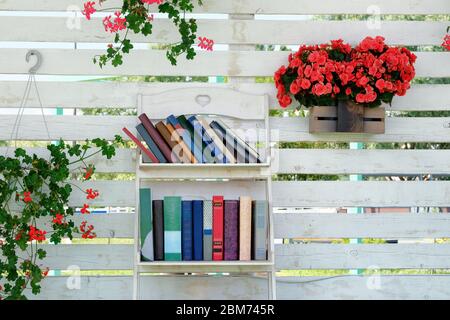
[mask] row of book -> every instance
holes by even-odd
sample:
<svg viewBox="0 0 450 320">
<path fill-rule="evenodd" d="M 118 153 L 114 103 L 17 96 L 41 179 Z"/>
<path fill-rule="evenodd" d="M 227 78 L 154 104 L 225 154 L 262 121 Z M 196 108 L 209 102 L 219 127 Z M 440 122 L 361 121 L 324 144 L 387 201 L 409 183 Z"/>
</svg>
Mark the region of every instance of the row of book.
<svg viewBox="0 0 450 320">
<path fill-rule="evenodd" d="M 197 116 L 193 116 L 187 117 L 183 115 L 176 117 L 172 115 L 167 118 L 165 124 L 162 120 L 154 125 L 145 113 L 139 116 L 140 124 L 136 126 L 139 138 L 132 134 L 126 127 L 122 129 L 137 145 L 141 150 L 145 162 L 150 163 L 190 163 L 194 164 L 201 163 L 260 163 L 261 161 L 258 152 L 242 139 L 222 121 L 217 118 L 209 123 L 205 117 Z"/>
<path fill-rule="evenodd" d="M 223 196 L 215 196 L 210 200 L 184 200 L 177 196 L 166 197 L 162 200 L 152 200 L 151 188 L 140 188 L 140 231 L 141 261 L 234 261 L 267 260 L 268 240 L 268 201 L 254 201 L 249 197 L 243 196 L 238 200 L 224 200 Z"/>
</svg>

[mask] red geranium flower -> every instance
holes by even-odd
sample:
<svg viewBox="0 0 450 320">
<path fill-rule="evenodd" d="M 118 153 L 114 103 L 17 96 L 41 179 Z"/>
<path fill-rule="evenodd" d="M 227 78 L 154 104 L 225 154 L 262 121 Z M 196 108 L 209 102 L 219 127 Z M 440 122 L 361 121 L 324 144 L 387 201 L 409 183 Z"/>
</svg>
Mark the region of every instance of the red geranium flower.
<svg viewBox="0 0 450 320">
<path fill-rule="evenodd" d="M 83 208 L 81 210 L 81 214 L 90 214 L 90 211 L 88 210 L 89 206 L 88 204 L 84 204 Z"/>
<path fill-rule="evenodd" d="M 23 193 L 23 198 L 24 196 L 23 200 L 25 203 L 29 203 L 32 202 L 31 193 L 32 192 L 27 192 L 29 191 Z"/>
<path fill-rule="evenodd" d="M 61 225 L 63 222 L 64 216 L 58 213 L 57 213 L 55 217 L 52 221 L 55 225 L 56 224 Z"/>
<path fill-rule="evenodd" d="M 92 225 L 87 226 L 87 221 L 83 221 L 80 226 L 80 228 L 79 228 L 82 233 L 82 238 L 85 239 L 92 239 L 96 237 L 96 233 L 92 232 L 94 230 L 94 226 Z"/>
<path fill-rule="evenodd" d="M 46 236 L 45 236 L 47 232 L 36 228 L 34 226 L 30 226 L 29 229 L 28 235 L 29 237 L 29 241 L 31 241 L 35 240 L 39 242 L 46 240 Z"/>
<path fill-rule="evenodd" d="M 86 190 L 87 198 L 89 200 L 91 199 L 92 200 L 98 197 L 99 196 L 99 192 L 96 190 L 90 189 L 92 188 Z"/>
<path fill-rule="evenodd" d="M 96 3 L 92 1 L 87 1 L 89 2 L 84 3 L 84 10 L 82 12 L 83 15 L 85 15 L 87 20 L 89 20 L 91 19 L 91 15 L 96 12 L 96 9 L 93 7 Z"/>
<path fill-rule="evenodd" d="M 89 180 L 91 178 L 94 171 L 94 168 L 91 166 L 87 167 L 89 168 L 85 168 L 84 179 L 85 180 Z"/>
<path fill-rule="evenodd" d="M 442 45 L 446 50 L 450 51 L 450 34 L 448 34 L 444 37 Z"/>
<path fill-rule="evenodd" d="M 209 39 L 206 37 L 198 37 L 199 41 L 200 41 L 198 45 L 201 49 L 204 49 L 208 51 L 213 51 L 214 41 L 215 40 Z"/>
</svg>

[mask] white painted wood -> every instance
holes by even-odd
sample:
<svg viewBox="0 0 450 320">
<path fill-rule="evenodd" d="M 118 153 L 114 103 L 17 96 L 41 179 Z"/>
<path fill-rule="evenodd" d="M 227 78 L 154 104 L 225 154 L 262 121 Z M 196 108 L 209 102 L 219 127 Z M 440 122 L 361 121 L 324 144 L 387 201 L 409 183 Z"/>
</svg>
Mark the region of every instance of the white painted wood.
<svg viewBox="0 0 450 320">
<path fill-rule="evenodd" d="M 206 261 L 183 261 L 179 262 L 161 261 L 156 261 L 152 262 L 142 262 L 138 264 L 138 269 L 140 273 L 216 273 L 218 272 L 233 273 L 270 272 L 274 267 L 273 261 L 212 261 L 214 262 Z"/>
<path fill-rule="evenodd" d="M 448 142 L 450 129 L 446 126 L 450 123 L 450 118 L 430 118 L 426 117 L 410 118 L 386 118 L 386 133 L 381 135 L 334 133 L 310 134 L 308 129 L 309 123 L 308 118 L 286 118 L 270 117 L 270 125 L 272 132 L 272 141 L 284 141 L 288 142 L 303 141 L 327 141 L 394 142 Z M 97 137 L 113 140 L 115 135 L 120 134 L 127 140 L 129 139 L 121 130 L 124 126 L 134 132 L 134 127 L 139 123 L 136 116 L 46 116 L 51 140 L 57 140 L 61 138 L 65 140 L 82 140 Z M 48 140 L 42 117 L 38 116 L 27 115 L 22 118 L 18 140 Z M 10 138 L 15 117 L 14 115 L 1 115 L 0 120 L 0 140 L 6 140 Z M 237 120 L 223 119 L 227 124 L 236 129 L 255 129 L 255 124 L 248 121 L 244 122 Z"/>
<path fill-rule="evenodd" d="M 235 13 L 244 14 L 339 14 L 343 13 L 354 14 L 365 14 L 372 13 L 367 11 L 370 6 L 375 6 L 379 7 L 382 14 L 441 14 L 450 13 L 449 3 L 445 0 L 433 0 L 432 6 L 428 0 L 399 0 L 395 1 L 381 0 L 342 0 L 337 3 L 333 0 L 323 0 L 319 2 L 313 2 L 306 0 L 281 0 L 276 2 L 269 0 L 229 0 L 225 1 L 217 0 L 209 0 L 204 2 L 204 6 L 196 6 L 194 10 L 199 13 L 224 13 L 231 14 Z M 75 6 L 81 9 L 85 0 L 40 0 L 38 4 L 35 0 L 24 0 L 19 2 L 14 0 L 3 0 L 0 4 L 0 10 L 43 11 L 65 11 Z M 121 0 L 109 0 L 103 7 L 117 7 L 121 5 Z"/>
<path fill-rule="evenodd" d="M 277 153 L 274 157 L 275 162 L 274 166 L 275 172 L 280 173 L 319 174 L 408 174 L 414 173 L 450 174 L 450 150 L 352 150 L 310 149 L 276 149 Z"/>
<path fill-rule="evenodd" d="M 368 268 L 391 269 L 395 269 L 448 268 L 448 262 L 450 254 L 450 245 L 414 244 L 366 244 L 362 245 L 358 244 L 343 245 L 329 244 L 294 244 L 292 245 L 276 245 L 276 265 L 277 269 L 290 269 L 294 270 L 303 269 L 364 269 Z"/>
<path fill-rule="evenodd" d="M 116 68 L 112 66 L 106 66 L 102 69 L 91 61 L 95 55 L 104 53 L 104 51 L 94 50 L 46 49 L 39 49 L 43 56 L 43 62 L 38 74 L 71 75 L 143 75 L 214 76 L 273 76 L 275 70 L 280 66 L 287 63 L 288 52 L 243 51 L 235 52 L 228 51 L 198 52 L 195 61 L 179 59 L 177 66 L 172 66 L 166 57 L 165 50 L 135 50 L 125 57 L 123 66 Z M 416 67 L 416 77 L 445 77 L 450 76 L 450 52 L 419 52 Z M 0 65 L 0 73 L 11 74 L 26 74 L 30 67 L 24 60 L 27 49 L 0 49 L 0 55 L 9 63 Z M 441 66 L 436 69 L 436 65 Z"/>
<path fill-rule="evenodd" d="M 186 89 L 169 90 L 153 95 L 146 95 L 142 96 L 142 110 L 138 110 L 138 113 L 146 113 L 150 119 L 165 119 L 176 111 L 176 115 L 184 114 L 185 115 L 193 114 L 218 115 L 249 120 L 264 120 L 267 115 L 267 96 L 263 95 L 252 95 L 230 89 L 222 88 L 209 88 L 206 90 L 203 88 L 184 88 Z"/>
<path fill-rule="evenodd" d="M 367 299 L 374 300 L 378 299 L 401 300 L 430 299 L 447 299 L 450 295 L 450 276 L 440 275 L 428 276 L 419 275 L 415 276 L 382 276 L 378 278 L 371 276 L 306 277 L 279 277 L 277 283 L 278 299 L 332 299 L 336 300 L 349 299 Z M 267 294 L 267 286 L 266 279 L 246 276 L 238 277 L 176 277 L 155 276 L 151 277 L 143 277 L 143 284 L 149 290 L 143 290 L 143 299 L 177 299 L 181 300 L 206 299 L 265 299 Z M 67 277 L 52 277 L 44 280 L 42 294 L 37 299 L 59 300 L 78 299 L 114 299 L 118 300 L 131 299 L 132 277 L 113 277 L 81 277 L 81 290 L 71 290 L 67 288 Z M 30 293 L 29 298 L 34 299 Z"/>
<path fill-rule="evenodd" d="M 86 194 L 73 185 L 73 191 L 69 203 L 70 206 L 83 206 L 84 203 L 89 203 L 90 207 L 103 207 L 107 206 L 118 207 L 134 207 L 135 201 L 134 181 L 114 181 L 98 180 L 96 181 L 79 182 L 75 181 L 69 182 L 78 186 L 83 190 L 90 188 L 98 190 L 100 194 L 99 197 L 94 200 L 87 201 Z"/>
<path fill-rule="evenodd" d="M 323 213 L 280 213 L 274 215 L 274 224 L 275 238 L 376 238 L 394 239 L 405 238 L 446 238 L 450 236 L 450 216 L 445 213 L 431 213 L 427 214 L 421 213 L 371 213 L 357 214 Z"/>
<path fill-rule="evenodd" d="M 275 44 L 296 45 L 307 43 L 325 43 L 332 39 L 337 39 L 341 38 L 352 44 L 357 44 L 367 36 L 376 36 L 380 34 L 380 29 L 367 28 L 368 21 L 293 21 L 259 20 L 215 20 L 198 20 L 198 34 L 213 39 L 218 44 Z M 3 17 L 0 21 L 0 29 L 7 29 L 11 31 L 0 35 L 0 41 L 68 42 L 96 42 L 109 43 L 113 41 L 113 36 L 109 33 L 105 32 L 101 18 L 88 20 L 80 19 L 79 28 L 74 28 L 72 20 L 65 17 L 56 18 L 42 17 Z M 382 21 L 380 27 L 387 43 L 391 45 L 438 45 L 442 44 L 443 32 L 447 26 L 447 22 L 393 21 Z M 156 19 L 154 25 L 152 35 L 147 37 L 130 33 L 130 39 L 135 43 L 139 42 L 148 43 L 173 43 L 179 41 L 179 34 L 172 22 L 166 19 Z"/>
<path fill-rule="evenodd" d="M 110 82 L 106 81 L 85 83 L 81 82 L 43 82 L 39 81 L 38 86 L 42 97 L 46 97 L 43 102 L 46 107 L 77 108 L 90 108 L 94 107 L 109 108 L 129 108 L 136 109 L 136 98 L 137 94 L 150 95 L 167 90 L 174 90 L 194 87 L 206 90 L 213 88 L 228 88 L 252 95 L 269 95 L 269 107 L 280 110 L 276 97 L 276 90 L 274 84 L 268 83 L 249 83 L 221 84 L 199 83 L 156 83 L 134 82 Z M 387 111 L 450 110 L 450 85 L 421 85 L 412 86 L 405 96 L 394 98 L 392 106 L 387 107 Z M 17 107 L 20 103 L 26 83 L 22 81 L 0 81 L 0 107 L 12 108 Z M 28 103 L 29 107 L 38 107 L 38 102 L 36 96 L 32 94 Z M 226 96 L 229 105 L 233 105 L 237 102 L 230 96 Z M 221 95 L 221 99 L 226 98 Z"/>
</svg>

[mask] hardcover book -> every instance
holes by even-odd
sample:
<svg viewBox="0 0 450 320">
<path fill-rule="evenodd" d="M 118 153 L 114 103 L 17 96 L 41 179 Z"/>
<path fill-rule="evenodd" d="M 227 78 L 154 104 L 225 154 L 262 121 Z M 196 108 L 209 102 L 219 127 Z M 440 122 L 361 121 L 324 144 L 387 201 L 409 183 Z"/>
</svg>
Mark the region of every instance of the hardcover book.
<svg viewBox="0 0 450 320">
<path fill-rule="evenodd" d="M 200 123 L 195 116 L 193 116 L 188 119 L 189 123 L 193 126 L 195 132 L 200 136 L 207 147 L 207 152 L 208 152 L 215 157 L 215 162 L 220 163 L 228 163 L 228 161 L 225 156 L 221 151 L 214 143 L 212 139 L 208 134 Z"/>
<path fill-rule="evenodd" d="M 180 163 L 190 163 L 190 159 L 189 159 L 188 155 L 185 154 L 182 148 L 177 148 L 177 143 L 172 137 L 168 129 L 165 124 L 161 121 L 155 125 L 155 126 L 158 131 L 169 146 L 171 150 L 172 160 L 172 162 Z M 180 152 L 175 152 L 175 151 L 179 151 Z"/>
<path fill-rule="evenodd" d="M 213 243 L 212 238 L 213 216 L 213 212 L 212 201 L 208 200 L 203 202 L 203 257 L 205 261 L 212 261 L 212 249 Z"/>
<path fill-rule="evenodd" d="M 230 163 L 236 163 L 236 160 L 233 155 L 225 146 L 222 141 L 210 126 L 206 119 L 202 117 L 197 117 L 198 122 L 202 125 L 207 134 L 210 136 L 217 148 L 219 148 L 226 158 Z"/>
<path fill-rule="evenodd" d="M 183 261 L 189 261 L 193 260 L 193 220 L 192 201 L 182 201 L 182 255 Z"/>
<path fill-rule="evenodd" d="M 203 261 L 203 201 L 197 200 L 192 201 L 193 213 L 193 256 L 194 260 L 199 261 Z"/>
<path fill-rule="evenodd" d="M 202 150 L 195 145 L 193 137 L 191 135 L 188 130 L 183 127 L 178 120 L 174 115 L 170 115 L 167 119 L 167 123 L 171 124 L 176 131 L 177 129 L 177 132 L 185 143 L 186 145 L 199 163 L 203 162 Z"/>
<path fill-rule="evenodd" d="M 139 139 L 131 133 L 128 129 L 124 127 L 123 129 L 122 129 L 125 134 L 130 137 L 130 138 L 138 147 L 148 158 L 152 163 L 160 163 L 157 157 L 149 149 L 145 147 Z"/>
<path fill-rule="evenodd" d="M 213 209 L 213 249 L 212 255 L 214 261 L 218 261 L 223 260 L 223 255 L 224 233 L 224 200 L 223 196 L 214 196 L 212 201 Z"/>
<path fill-rule="evenodd" d="M 136 126 L 136 130 L 137 130 L 139 134 L 146 143 L 150 150 L 155 154 L 158 159 L 160 163 L 167 163 L 167 161 L 163 154 L 161 152 L 156 144 L 145 129 L 143 125 L 141 124 L 140 124 Z"/>
<path fill-rule="evenodd" d="M 268 242 L 267 240 L 268 236 L 268 205 L 267 201 L 261 201 L 253 201 L 253 242 L 252 254 L 254 260 L 267 260 Z"/>
<path fill-rule="evenodd" d="M 153 232 L 154 238 L 153 236 L 154 244 L 154 261 L 164 261 L 164 219 L 163 200 L 153 200 Z"/>
<path fill-rule="evenodd" d="M 182 261 L 181 234 L 181 197 L 172 196 L 170 197 L 164 197 L 164 257 L 166 261 Z"/>
<path fill-rule="evenodd" d="M 239 233 L 239 260 L 246 261 L 251 260 L 251 249 L 252 227 L 252 201 L 250 197 L 244 196 L 240 196 Z"/>
<path fill-rule="evenodd" d="M 252 157 L 249 152 L 230 135 L 225 132 L 216 121 L 212 121 L 210 125 L 216 134 L 222 141 L 223 143 L 232 154 L 235 158 L 237 163 L 255 163 L 258 161 Z"/>
<path fill-rule="evenodd" d="M 143 126 L 151 138 L 158 147 L 164 157 L 168 162 L 172 162 L 171 150 L 164 140 L 160 134 L 153 125 L 152 123 L 145 113 L 144 113 L 139 116 L 139 118 Z"/>
<path fill-rule="evenodd" d="M 152 217 L 151 194 L 151 190 L 148 188 L 141 188 L 139 191 L 139 214 L 140 236 L 141 260 L 144 261 L 153 261 L 154 259 L 153 242 Z"/>
<path fill-rule="evenodd" d="M 224 203 L 224 260 L 238 260 L 239 256 L 239 229 L 238 225 L 239 217 L 239 201 L 235 200 L 225 200 Z"/>
<path fill-rule="evenodd" d="M 197 159 L 194 156 L 183 140 L 182 141 L 181 137 L 171 124 L 167 123 L 166 126 L 169 131 L 171 135 L 171 138 L 178 144 L 174 147 L 173 152 L 180 154 L 180 148 L 182 149 L 183 153 L 187 155 L 190 161 L 190 163 L 198 163 Z"/>
</svg>

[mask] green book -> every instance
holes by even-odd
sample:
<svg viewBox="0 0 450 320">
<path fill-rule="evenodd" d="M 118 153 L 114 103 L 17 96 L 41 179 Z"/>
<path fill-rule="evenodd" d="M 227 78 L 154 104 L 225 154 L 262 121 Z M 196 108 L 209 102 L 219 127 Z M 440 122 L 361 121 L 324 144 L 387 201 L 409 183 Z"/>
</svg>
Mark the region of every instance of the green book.
<svg viewBox="0 0 450 320">
<path fill-rule="evenodd" d="M 173 196 L 164 197 L 164 259 L 167 261 L 182 261 L 182 251 L 181 244 L 182 240 L 181 217 L 181 197 Z"/>
<path fill-rule="evenodd" d="M 205 143 L 202 138 L 195 134 L 194 128 L 192 126 L 183 114 L 177 118 L 177 119 L 181 126 L 187 130 L 192 138 L 194 139 L 194 143 L 196 147 L 202 150 L 203 156 L 202 162 L 205 163 L 213 163 L 215 162 L 215 158 L 208 151 L 207 147 Z M 205 153 L 205 149 L 207 150 Z"/>
<path fill-rule="evenodd" d="M 154 261 L 153 235 L 152 207 L 151 194 L 151 189 L 147 188 L 141 188 L 139 191 L 140 202 L 139 207 L 140 243 L 141 253 L 141 261 Z"/>
</svg>

